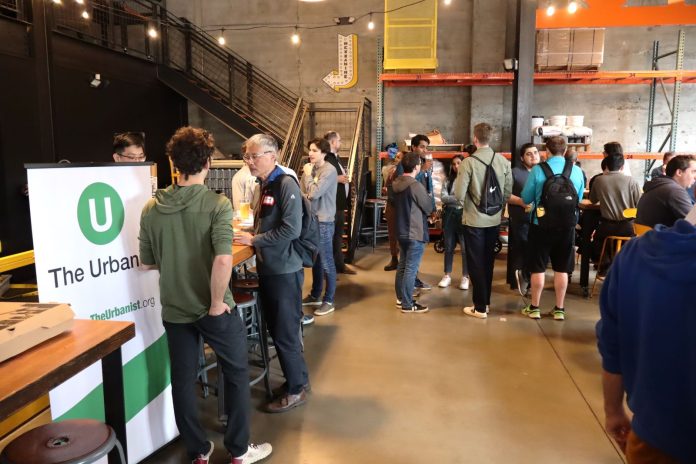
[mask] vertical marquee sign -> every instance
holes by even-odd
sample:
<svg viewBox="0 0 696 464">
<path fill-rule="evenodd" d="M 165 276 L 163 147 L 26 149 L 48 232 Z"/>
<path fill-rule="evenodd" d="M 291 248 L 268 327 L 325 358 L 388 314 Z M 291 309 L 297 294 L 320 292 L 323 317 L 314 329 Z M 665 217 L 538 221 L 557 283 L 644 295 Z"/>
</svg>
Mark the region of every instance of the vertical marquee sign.
<svg viewBox="0 0 696 464">
<path fill-rule="evenodd" d="M 338 33 L 338 69 L 331 72 L 323 78 L 323 82 L 337 92 L 343 89 L 351 88 L 356 85 L 358 78 L 358 67 L 357 63 L 358 49 L 358 39 L 356 34 L 352 34 L 345 36 Z"/>
<path fill-rule="evenodd" d="M 138 234 L 141 209 L 151 197 L 150 163 L 121 163 L 98 165 L 27 165 L 32 228 L 38 288 L 41 302 L 62 302 L 70 304 L 77 318 L 88 319 L 132 321 L 136 326 L 136 337 L 122 347 L 128 450 L 128 462 L 137 463 L 177 436 L 171 401 L 169 363 L 166 338 L 162 324 L 157 271 L 140 271 Z M 104 421 L 102 381 L 100 363 L 96 363 L 50 392 L 51 410 L 54 420 L 74 418 L 92 418 Z"/>
</svg>

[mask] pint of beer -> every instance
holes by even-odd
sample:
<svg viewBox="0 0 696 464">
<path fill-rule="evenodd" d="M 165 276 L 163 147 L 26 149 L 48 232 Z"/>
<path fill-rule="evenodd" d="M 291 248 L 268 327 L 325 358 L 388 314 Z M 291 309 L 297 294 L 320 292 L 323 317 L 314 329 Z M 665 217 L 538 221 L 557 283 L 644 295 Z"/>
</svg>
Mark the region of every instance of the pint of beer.
<svg viewBox="0 0 696 464">
<path fill-rule="evenodd" d="M 240 202 L 239 207 L 240 220 L 245 221 L 249 220 L 250 216 L 250 203 L 248 202 Z"/>
</svg>

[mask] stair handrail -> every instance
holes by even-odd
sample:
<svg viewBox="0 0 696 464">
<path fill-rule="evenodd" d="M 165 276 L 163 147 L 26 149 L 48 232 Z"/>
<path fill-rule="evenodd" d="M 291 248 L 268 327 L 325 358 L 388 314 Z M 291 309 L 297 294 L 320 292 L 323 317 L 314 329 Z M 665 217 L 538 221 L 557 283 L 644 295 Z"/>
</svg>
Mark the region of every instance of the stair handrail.
<svg viewBox="0 0 696 464">
<path fill-rule="evenodd" d="M 371 103 L 366 97 L 359 107 L 350 153 L 347 169 L 347 173 L 350 180 L 350 190 L 351 200 L 349 214 L 348 261 L 352 261 L 359 242 L 359 239 L 364 203 L 361 199 L 366 188 L 363 174 L 366 155 L 369 155 L 370 143 L 366 143 L 362 138 L 371 136 L 364 125 L 370 121 L 366 121 L 366 109 L 371 109 Z"/>
<path fill-rule="evenodd" d="M 298 144 L 302 149 L 300 141 L 304 123 L 304 119 L 307 109 L 307 105 L 302 98 L 299 98 L 297 102 L 293 116 L 291 125 L 286 135 L 280 154 L 280 163 L 293 169 L 298 169 L 293 164 L 296 152 L 298 151 Z"/>
</svg>

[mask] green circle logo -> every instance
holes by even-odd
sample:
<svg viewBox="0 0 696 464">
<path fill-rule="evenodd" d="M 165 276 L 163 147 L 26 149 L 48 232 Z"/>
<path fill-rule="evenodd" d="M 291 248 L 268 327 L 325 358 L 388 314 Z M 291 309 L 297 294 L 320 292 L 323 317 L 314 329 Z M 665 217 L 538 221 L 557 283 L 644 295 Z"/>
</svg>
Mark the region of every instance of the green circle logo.
<svg viewBox="0 0 696 464">
<path fill-rule="evenodd" d="M 98 182 L 90 185 L 83 191 L 78 201 L 77 214 L 79 226 L 86 239 L 97 245 L 104 245 L 110 243 L 119 235 L 124 223 L 125 212 L 122 200 L 115 189 L 107 184 Z"/>
</svg>

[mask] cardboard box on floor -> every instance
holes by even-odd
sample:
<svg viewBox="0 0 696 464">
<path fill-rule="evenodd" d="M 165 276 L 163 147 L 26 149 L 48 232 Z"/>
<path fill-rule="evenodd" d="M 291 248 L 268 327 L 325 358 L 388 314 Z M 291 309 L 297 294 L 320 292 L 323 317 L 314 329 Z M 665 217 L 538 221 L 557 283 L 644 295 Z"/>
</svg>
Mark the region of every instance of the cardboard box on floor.
<svg viewBox="0 0 696 464">
<path fill-rule="evenodd" d="M 536 66 L 536 71 L 597 71 L 603 63 L 603 58 L 605 30 L 598 28 L 588 29 L 545 29 L 537 31 Z"/>
</svg>

